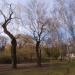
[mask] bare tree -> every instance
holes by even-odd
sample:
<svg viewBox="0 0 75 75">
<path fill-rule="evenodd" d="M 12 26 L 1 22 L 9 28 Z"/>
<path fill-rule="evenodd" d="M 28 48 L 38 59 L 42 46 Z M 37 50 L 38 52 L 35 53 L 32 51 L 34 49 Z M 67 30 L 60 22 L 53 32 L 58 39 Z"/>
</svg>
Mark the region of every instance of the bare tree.
<svg viewBox="0 0 75 75">
<path fill-rule="evenodd" d="M 66 5 L 65 0 L 61 0 L 59 1 L 57 0 L 59 7 L 58 6 L 57 10 L 59 14 L 59 16 L 58 17 L 62 24 L 66 25 L 68 27 L 64 28 L 69 32 L 73 39 L 75 38 L 75 35 L 74 28 L 75 30 L 74 21 L 75 12 L 74 14 L 75 10 L 74 5 L 75 1 L 69 1 L 69 5 L 67 2 L 68 7 L 66 7 Z"/>
<path fill-rule="evenodd" d="M 65 34 L 67 42 L 67 44 L 69 40 L 70 41 L 69 38 L 72 39 L 73 42 L 71 42 L 73 43 L 69 42 L 69 44 L 72 44 L 74 48 L 75 36 L 75 31 L 74 33 L 75 29 L 74 19 L 75 13 L 74 14 L 75 10 L 75 7 L 74 9 L 75 5 L 75 1 L 71 1 L 69 0 L 69 3 L 65 3 L 67 2 L 64 0 L 59 0 L 61 1 L 57 0 L 56 0 L 58 4 L 58 6 L 57 4 L 55 9 L 56 13 L 58 13 L 57 17 L 59 20 L 60 24 L 62 24 L 64 28 L 66 33 Z M 69 48 L 66 48 L 68 49 L 67 52 L 68 50 L 69 52 Z M 67 4 L 67 6 L 65 5 Z M 67 46 L 68 47 L 68 43 Z"/>
<path fill-rule="evenodd" d="M 40 2 L 36 0 L 32 0 L 31 2 L 26 9 L 26 13 L 28 21 L 27 21 L 30 32 L 33 37 L 34 41 L 35 39 L 36 48 L 36 52 L 37 62 L 38 66 L 41 66 L 41 52 L 40 47 L 41 41 L 43 41 L 46 37 L 48 33 L 47 32 L 47 18 L 46 14 L 47 16 L 46 11 L 47 7 L 46 9 L 45 4 Z"/>
<path fill-rule="evenodd" d="M 9 31 L 8 31 L 7 27 L 9 23 L 10 24 L 13 19 L 14 19 L 13 14 L 14 16 L 14 12 L 13 12 L 11 4 L 9 5 L 8 6 L 7 10 L 9 8 L 8 12 L 9 14 L 8 15 L 4 14 L 4 13 L 0 8 L 0 13 L 2 16 L 4 20 L 1 25 L 3 27 L 4 33 L 8 35 L 10 37 L 11 41 L 11 46 L 12 44 L 11 49 L 11 55 L 12 59 L 11 57 L 13 68 L 16 68 L 17 61 L 16 56 L 16 49 L 17 43 L 15 38 L 13 34 Z"/>
</svg>

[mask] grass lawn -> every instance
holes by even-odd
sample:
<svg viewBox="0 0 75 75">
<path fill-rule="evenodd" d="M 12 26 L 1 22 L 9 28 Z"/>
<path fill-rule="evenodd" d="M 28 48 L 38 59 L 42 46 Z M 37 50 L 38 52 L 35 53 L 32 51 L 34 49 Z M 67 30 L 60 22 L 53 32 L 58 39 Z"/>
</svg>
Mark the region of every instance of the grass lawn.
<svg viewBox="0 0 75 75">
<path fill-rule="evenodd" d="M 75 75 L 75 62 L 72 62 L 68 64 L 67 63 L 61 64 L 59 63 L 50 65 L 50 66 L 44 67 L 38 68 L 40 67 L 36 67 L 24 68 L 19 68 L 15 70 L 11 70 L 0 72 L 0 75 Z"/>
</svg>

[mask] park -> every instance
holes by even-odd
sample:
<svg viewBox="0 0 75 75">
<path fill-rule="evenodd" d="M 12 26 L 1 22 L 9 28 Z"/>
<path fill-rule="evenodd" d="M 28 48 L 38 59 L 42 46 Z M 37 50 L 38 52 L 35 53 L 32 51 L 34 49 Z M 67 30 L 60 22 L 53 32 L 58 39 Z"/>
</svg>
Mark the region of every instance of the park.
<svg viewBox="0 0 75 75">
<path fill-rule="evenodd" d="M 75 73 L 75 16 L 75 1 L 73 0 L 34 0 L 20 0 L 22 1 L 16 0 L 0 0 L 0 75 L 74 75 Z"/>
</svg>

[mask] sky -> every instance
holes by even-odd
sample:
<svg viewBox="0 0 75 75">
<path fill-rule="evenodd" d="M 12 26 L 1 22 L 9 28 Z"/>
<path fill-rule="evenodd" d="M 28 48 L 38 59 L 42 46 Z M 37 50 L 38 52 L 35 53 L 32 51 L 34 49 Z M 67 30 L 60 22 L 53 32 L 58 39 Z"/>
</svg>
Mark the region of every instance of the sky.
<svg viewBox="0 0 75 75">
<path fill-rule="evenodd" d="M 27 33 L 29 32 L 22 27 L 20 26 L 22 25 L 19 26 L 15 24 L 13 22 L 14 26 L 14 27 L 13 28 L 10 24 L 8 27 L 9 31 L 11 31 L 12 34 L 17 33 L 17 34 L 20 33 L 27 32 Z M 30 0 L 0 0 L 0 7 L 2 3 L 1 1 L 6 1 L 10 4 L 11 4 L 20 5 L 18 4 L 25 6 L 29 3 L 28 2 L 32 1 Z M 54 5 L 55 1 L 56 0 L 38 0 L 42 2 L 45 1 L 45 4 L 46 2 L 50 10 L 53 10 L 53 6 L 56 6 Z M 0 35 L 2 35 L 6 36 L 3 32 L 3 30 L 0 25 Z M 0 15 L 0 22 L 2 18 L 1 17 Z M 62 31 L 64 32 L 63 29 Z M 66 1 L 67 1 L 68 0 L 66 0 Z M 3 9 L 2 8 L 2 10 L 3 10 Z M 20 11 L 19 10 L 19 12 L 20 12 Z M 16 28 L 15 26 L 16 25 Z M 16 30 L 17 30 L 17 31 L 16 32 Z M 18 32 L 18 30 L 19 30 L 19 31 Z"/>
<path fill-rule="evenodd" d="M 22 4 L 20 5 L 26 6 L 28 3 L 29 2 L 32 0 L 0 0 L 0 5 L 1 7 L 2 1 L 6 1 L 10 4 L 14 4 L 17 5 Z M 12 25 L 8 26 L 9 30 L 9 31 L 13 31 L 15 32 L 10 32 L 12 33 L 16 33 L 17 31 L 14 31 L 17 29 L 17 27 L 20 31 L 21 32 L 25 31 L 21 26 L 20 28 L 17 26 L 16 25 L 15 30 L 12 30 L 15 28 L 12 27 L 10 26 Z M 50 6 L 52 9 L 53 0 L 38 0 L 42 2 L 45 1 L 45 3 L 47 3 L 50 9 Z M 3 34 L 1 35 L 6 35 L 3 33 L 3 29 L 1 27 L 0 29 L 1 33 L 0 31 L 1 34 L 0 35 Z M 1 17 L 0 16 L 0 18 L 1 18 Z M 27 32 L 28 31 L 26 31 L 26 32 Z"/>
<path fill-rule="evenodd" d="M 8 25 L 8 30 L 11 31 L 12 34 L 17 33 L 17 34 L 21 34 L 22 33 L 22 34 L 25 33 L 28 34 L 28 33 L 31 34 L 29 33 L 27 28 L 23 28 L 23 27 L 21 27 L 21 25 L 16 25 L 16 23 L 13 23 L 13 27 L 11 26 L 12 24 Z M 19 5 L 19 4 L 25 6 L 28 4 L 28 2 L 30 2 L 31 0 L 7 0 L 7 1 L 9 4 L 15 4 L 15 5 Z M 53 9 L 54 0 L 38 0 L 42 2 L 45 1 L 45 3 L 47 3 L 48 6 L 49 7 L 49 9 Z M 0 32 L 1 34 L 0 35 L 3 35 L 8 37 L 6 34 L 4 34 L 2 27 L 0 28 Z M 0 4 L 3 4 L 1 3 L 1 0 L 0 0 Z M 5 2 L 6 0 L 4 0 Z M 3 0 L 2 0 L 3 1 Z M 19 11 L 20 12 L 20 11 Z M 0 18 L 1 18 L 1 17 Z M 16 25 L 16 26 L 15 25 Z"/>
<path fill-rule="evenodd" d="M 20 3 L 24 5 L 31 0 L 6 0 L 10 3 L 15 3 L 16 4 Z"/>
<path fill-rule="evenodd" d="M 20 3 L 24 5 L 28 2 L 32 0 L 6 0 L 10 3 L 16 3 L 14 4 Z M 44 1 L 48 3 L 52 3 L 54 1 L 52 0 L 39 0 L 43 2 Z"/>
</svg>

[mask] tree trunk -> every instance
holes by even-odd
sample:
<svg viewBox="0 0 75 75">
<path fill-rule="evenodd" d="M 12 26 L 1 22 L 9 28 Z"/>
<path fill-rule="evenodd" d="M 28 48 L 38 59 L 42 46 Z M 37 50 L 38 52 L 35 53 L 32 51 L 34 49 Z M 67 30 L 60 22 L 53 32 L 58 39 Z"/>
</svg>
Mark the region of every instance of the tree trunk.
<svg viewBox="0 0 75 75">
<path fill-rule="evenodd" d="M 17 68 L 17 62 L 16 53 L 16 49 L 17 43 L 15 38 L 7 29 L 5 24 L 3 25 L 2 26 L 4 30 L 4 33 L 8 35 L 10 37 L 11 41 L 11 46 L 12 44 L 11 49 L 11 54 L 12 62 L 12 66 L 13 68 Z"/>
<path fill-rule="evenodd" d="M 38 66 L 41 67 L 41 57 L 39 49 L 40 45 L 40 42 L 38 40 L 36 43 L 36 51 L 37 63 Z"/>
<path fill-rule="evenodd" d="M 12 46 L 11 47 L 11 52 L 12 62 L 13 68 L 17 68 L 17 64 L 16 51 L 16 45 L 17 47 L 16 39 L 14 37 L 11 42 Z"/>
</svg>

